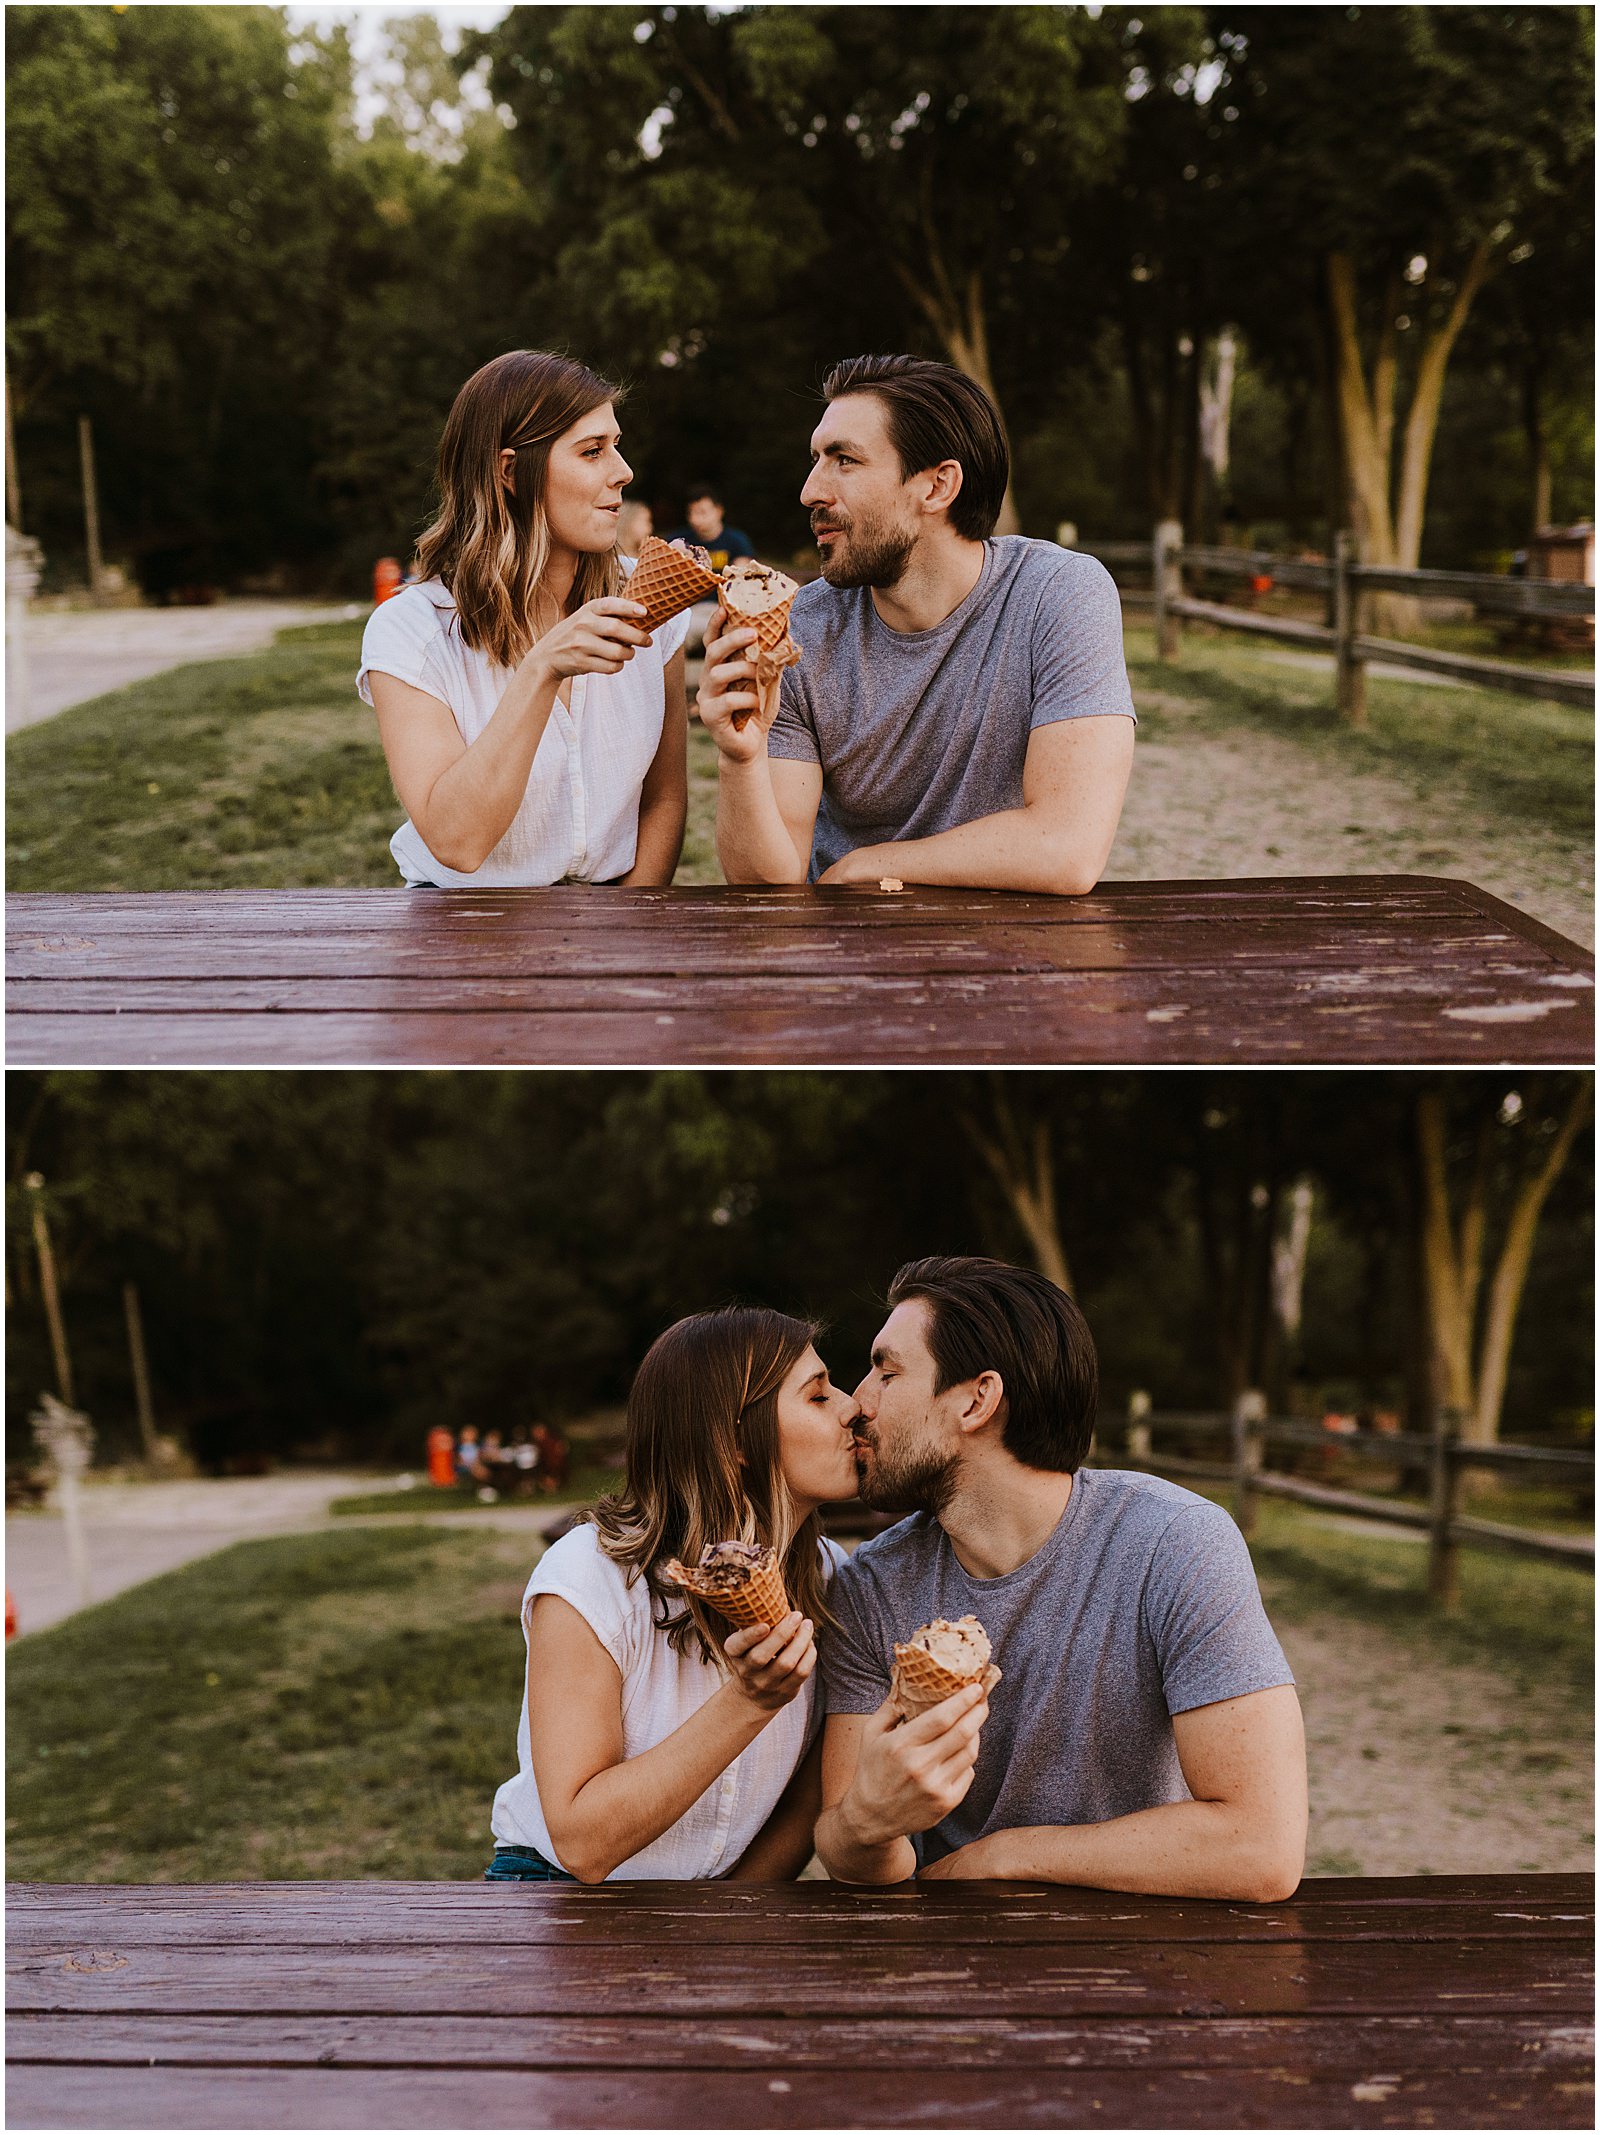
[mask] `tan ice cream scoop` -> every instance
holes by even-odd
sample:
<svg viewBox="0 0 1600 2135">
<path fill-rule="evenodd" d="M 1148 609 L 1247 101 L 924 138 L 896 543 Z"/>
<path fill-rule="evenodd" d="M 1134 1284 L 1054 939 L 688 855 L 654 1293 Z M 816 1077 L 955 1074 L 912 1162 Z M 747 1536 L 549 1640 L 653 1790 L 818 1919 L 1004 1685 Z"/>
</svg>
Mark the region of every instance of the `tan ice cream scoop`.
<svg viewBox="0 0 1600 2135">
<path fill-rule="evenodd" d="M 981 1679 L 987 1692 L 1001 1679 L 1001 1671 L 992 1663 L 990 1641 L 979 1620 L 971 1614 L 957 1620 L 936 1619 L 913 1634 L 912 1639 L 895 1645 L 890 1697 L 903 1718 L 909 1721 L 972 1682 Z"/>
<path fill-rule="evenodd" d="M 687 1567 L 674 1557 L 662 1565 L 662 1576 L 681 1590 L 708 1605 L 739 1629 L 761 1624 L 774 1628 L 791 1610 L 775 1551 L 758 1544 L 727 1540 L 704 1548 L 698 1566 Z"/>
</svg>

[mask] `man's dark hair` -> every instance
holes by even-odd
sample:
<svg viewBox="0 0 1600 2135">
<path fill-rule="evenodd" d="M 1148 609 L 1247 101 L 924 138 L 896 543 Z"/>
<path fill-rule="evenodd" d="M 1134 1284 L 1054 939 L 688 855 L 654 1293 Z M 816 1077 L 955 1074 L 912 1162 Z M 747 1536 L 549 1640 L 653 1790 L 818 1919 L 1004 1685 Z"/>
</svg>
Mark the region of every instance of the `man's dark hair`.
<svg viewBox="0 0 1600 2135">
<path fill-rule="evenodd" d="M 973 1256 L 937 1256 L 908 1263 L 895 1274 L 887 1299 L 891 1307 L 918 1298 L 929 1306 L 928 1339 L 936 1369 L 936 1394 L 994 1370 L 1003 1382 L 1007 1411 L 1000 1442 L 1015 1459 L 1032 1468 L 1072 1474 L 1082 1465 L 1092 1440 L 1098 1405 L 1098 1364 L 1093 1338 L 1081 1311 L 1065 1292 L 1042 1275 L 992 1259 Z"/>
<path fill-rule="evenodd" d="M 710 483 L 702 482 L 690 487 L 686 497 L 686 506 L 702 499 L 707 499 L 719 507 L 723 506 L 724 500 L 718 489 Z"/>
<path fill-rule="evenodd" d="M 981 541 L 992 532 L 1006 493 L 1010 470 L 1009 449 L 999 410 L 981 386 L 966 373 L 941 362 L 904 355 L 866 356 L 841 361 L 826 377 L 822 390 L 828 403 L 851 393 L 872 392 L 885 404 L 890 439 L 900 461 L 902 480 L 951 459 L 962 467 L 962 484 L 948 515 L 951 528 L 966 540 Z"/>
</svg>

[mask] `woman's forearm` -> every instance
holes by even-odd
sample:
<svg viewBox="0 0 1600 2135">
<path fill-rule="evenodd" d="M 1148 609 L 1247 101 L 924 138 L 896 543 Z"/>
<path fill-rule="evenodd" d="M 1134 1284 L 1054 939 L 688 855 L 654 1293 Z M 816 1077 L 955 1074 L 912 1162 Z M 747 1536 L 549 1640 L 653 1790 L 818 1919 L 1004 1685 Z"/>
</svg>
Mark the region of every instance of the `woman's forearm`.
<svg viewBox="0 0 1600 2135">
<path fill-rule="evenodd" d="M 727 1683 L 674 1732 L 648 1750 L 597 1773 L 583 1785 L 558 1819 L 546 1818 L 563 1867 L 583 1882 L 598 1882 L 672 1828 L 773 1718 Z"/>
<path fill-rule="evenodd" d="M 460 872 L 476 872 L 506 833 L 522 804 L 535 757 L 556 700 L 557 678 L 535 662 L 523 661 L 483 731 L 434 782 L 423 805 L 413 812 L 413 821 L 429 851 L 446 866 Z"/>
</svg>

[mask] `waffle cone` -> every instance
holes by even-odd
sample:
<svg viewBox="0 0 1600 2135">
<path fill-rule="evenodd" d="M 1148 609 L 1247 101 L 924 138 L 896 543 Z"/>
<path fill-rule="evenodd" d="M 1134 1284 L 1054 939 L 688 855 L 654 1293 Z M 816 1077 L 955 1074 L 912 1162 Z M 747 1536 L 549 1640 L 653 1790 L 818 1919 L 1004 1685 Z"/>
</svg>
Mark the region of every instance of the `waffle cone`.
<svg viewBox="0 0 1600 2135">
<path fill-rule="evenodd" d="M 762 698 L 785 669 L 799 662 L 802 650 L 788 632 L 793 598 L 799 587 L 778 572 L 769 576 L 788 589 L 786 595 L 753 613 L 737 605 L 739 598 L 738 588 L 745 575 L 738 566 L 741 559 L 724 570 L 719 598 L 732 626 L 753 628 L 758 639 L 750 654 L 755 666 L 758 693 Z M 755 715 L 750 709 L 731 713 L 732 724 L 739 730 Z"/>
<path fill-rule="evenodd" d="M 768 1562 L 752 1571 L 749 1580 L 733 1590 L 710 1589 L 701 1569 L 683 1566 L 677 1559 L 668 1560 L 663 1571 L 681 1590 L 704 1602 L 738 1629 L 763 1624 L 772 1629 L 790 1612 L 791 1606 L 786 1593 L 781 1568 L 775 1556 L 770 1553 Z"/>
<path fill-rule="evenodd" d="M 892 1700 L 904 1719 L 911 1720 L 974 1681 L 981 1678 L 986 1691 L 1000 1680 L 1001 1672 L 991 1661 L 977 1675 L 956 1673 L 939 1662 L 922 1646 L 909 1642 L 895 1644 L 890 1694 Z"/>
<path fill-rule="evenodd" d="M 650 632 L 696 602 L 717 597 L 720 585 L 715 574 L 686 551 L 651 535 L 642 544 L 639 557 L 625 589 L 625 598 L 642 602 L 648 611 L 642 627 Z"/>
</svg>

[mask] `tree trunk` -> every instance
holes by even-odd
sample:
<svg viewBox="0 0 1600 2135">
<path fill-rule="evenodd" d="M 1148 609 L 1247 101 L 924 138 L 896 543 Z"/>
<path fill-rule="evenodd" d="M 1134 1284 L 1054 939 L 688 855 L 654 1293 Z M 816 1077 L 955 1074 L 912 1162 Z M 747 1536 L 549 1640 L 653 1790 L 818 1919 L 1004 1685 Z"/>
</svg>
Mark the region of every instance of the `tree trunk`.
<svg viewBox="0 0 1600 2135">
<path fill-rule="evenodd" d="M 1416 1125 L 1421 1194 L 1422 1241 L 1427 1305 L 1436 1387 L 1443 1402 L 1467 1415 L 1475 1406 L 1472 1368 L 1475 1296 L 1480 1269 L 1487 1181 L 1481 1164 L 1469 1188 L 1459 1236 L 1451 1207 L 1443 1097 L 1437 1090 L 1424 1092 L 1417 1100 Z"/>
<path fill-rule="evenodd" d="M 1490 1287 L 1477 1372 L 1477 1400 L 1464 1425 L 1463 1438 L 1472 1443 L 1491 1444 L 1497 1440 L 1516 1319 L 1524 1289 L 1538 1222 L 1546 1201 L 1593 1106 L 1593 1083 L 1584 1076 L 1544 1160 L 1522 1183 L 1516 1197 Z"/>
<path fill-rule="evenodd" d="M 1458 286 L 1446 320 L 1425 337 L 1404 432 L 1395 518 L 1395 560 L 1402 569 L 1418 568 L 1431 460 L 1448 363 L 1471 307 L 1492 270 L 1493 246 L 1488 238 L 1478 243 Z"/>
<path fill-rule="evenodd" d="M 1018 1119 L 1003 1085 L 993 1090 L 993 1120 L 984 1123 L 972 1112 L 961 1114 L 961 1125 L 983 1159 L 1023 1235 L 1035 1269 L 1070 1295 L 1075 1294 L 1069 1263 L 1061 1235 L 1055 1187 L 1053 1139 L 1048 1115 L 1041 1111 L 1026 1128 Z"/>
<path fill-rule="evenodd" d="M 924 198 L 922 219 L 930 272 L 927 278 L 917 276 L 902 262 L 894 262 L 901 283 L 923 311 L 941 341 L 949 361 L 981 385 L 999 411 L 1000 407 L 990 357 L 981 268 L 970 270 L 964 292 L 958 296 L 947 271 L 931 210 L 931 198 Z M 1012 485 L 1008 483 L 994 530 L 996 535 L 1012 535 L 1021 531 Z"/>
<path fill-rule="evenodd" d="M 1543 365 L 1537 357 L 1530 355 L 1524 363 L 1522 385 L 1524 431 L 1528 447 L 1531 508 L 1530 536 L 1535 536 L 1551 523 L 1552 501 L 1552 474 L 1548 438 L 1543 415 Z"/>
</svg>

